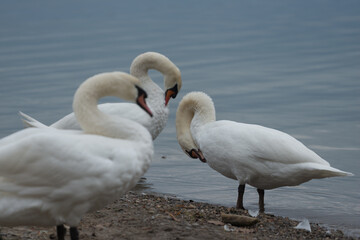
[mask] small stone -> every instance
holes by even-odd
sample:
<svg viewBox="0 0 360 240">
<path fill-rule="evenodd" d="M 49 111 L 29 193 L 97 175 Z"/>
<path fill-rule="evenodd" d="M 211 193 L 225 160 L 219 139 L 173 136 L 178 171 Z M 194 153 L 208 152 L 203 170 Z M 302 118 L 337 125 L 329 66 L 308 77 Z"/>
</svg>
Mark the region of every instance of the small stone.
<svg viewBox="0 0 360 240">
<path fill-rule="evenodd" d="M 219 226 L 225 225 L 224 224 L 224 223 L 220 221 L 216 220 L 209 220 L 208 223 L 213 224 Z"/>
<path fill-rule="evenodd" d="M 238 215 L 234 214 L 226 214 L 222 213 L 221 215 L 223 223 L 229 223 L 234 226 L 250 226 L 256 224 L 259 220 L 255 218 L 251 217 Z"/>
<path fill-rule="evenodd" d="M 228 232 L 233 231 L 233 230 L 230 226 L 232 225 L 226 224 L 224 226 L 224 230 Z"/>
</svg>

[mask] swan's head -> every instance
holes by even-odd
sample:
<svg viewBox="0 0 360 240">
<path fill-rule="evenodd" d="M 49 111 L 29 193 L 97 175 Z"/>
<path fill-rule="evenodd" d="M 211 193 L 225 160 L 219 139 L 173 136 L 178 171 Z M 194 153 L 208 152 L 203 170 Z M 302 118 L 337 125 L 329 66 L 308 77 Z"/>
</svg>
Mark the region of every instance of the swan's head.
<svg viewBox="0 0 360 240">
<path fill-rule="evenodd" d="M 209 96 L 202 92 L 192 92 L 187 94 L 186 94 L 180 102 L 176 114 L 176 126 L 177 138 L 178 142 L 182 149 L 189 157 L 194 158 L 199 158 L 203 162 L 207 162 L 199 146 L 194 139 L 195 139 L 192 133 L 191 128 L 199 127 L 209 122 L 215 121 L 215 110 L 214 105 L 212 100 Z"/>
<path fill-rule="evenodd" d="M 148 79 L 148 69 L 154 69 L 160 71 L 164 75 L 165 95 L 165 104 L 166 106 L 171 98 L 175 98 L 180 90 L 182 86 L 181 74 L 180 71 L 174 63 L 168 58 L 162 54 L 155 52 L 147 52 L 137 56 L 133 61 L 130 67 L 130 71 L 131 75 L 135 76 L 141 79 Z"/>
<path fill-rule="evenodd" d="M 205 163 L 206 163 L 206 160 L 202 153 L 200 149 L 196 149 L 194 148 L 192 149 L 190 150 L 192 151 L 187 151 L 187 150 L 185 151 L 188 156 L 195 159 L 199 158 L 200 160 L 201 161 Z"/>
<path fill-rule="evenodd" d="M 180 90 L 182 86 L 182 82 L 180 70 L 174 65 L 170 74 L 166 74 L 165 77 L 164 83 L 165 83 L 165 105 L 166 107 L 168 103 L 170 99 L 171 98 L 175 98 Z"/>
<path fill-rule="evenodd" d="M 205 163 L 207 161 L 206 160 L 200 149 L 198 148 L 193 139 L 191 135 L 187 132 L 181 132 L 181 131 L 177 129 L 177 139 L 180 146 L 185 153 L 187 155 L 191 158 L 197 159 L 197 158 L 201 160 L 201 161 Z"/>
</svg>

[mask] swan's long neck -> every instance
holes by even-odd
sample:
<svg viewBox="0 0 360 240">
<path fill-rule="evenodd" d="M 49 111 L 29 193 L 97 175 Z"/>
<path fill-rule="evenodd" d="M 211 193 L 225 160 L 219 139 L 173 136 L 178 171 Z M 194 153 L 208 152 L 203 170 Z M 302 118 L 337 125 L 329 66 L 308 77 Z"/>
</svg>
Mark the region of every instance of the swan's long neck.
<svg viewBox="0 0 360 240">
<path fill-rule="evenodd" d="M 194 92 L 190 94 L 187 96 L 191 96 L 188 100 L 188 107 L 189 105 L 188 111 L 193 112 L 193 117 L 191 123 L 191 127 L 193 128 L 197 128 L 202 126 L 210 122 L 216 121 L 216 117 L 214 104 L 212 100 L 209 96 L 204 93 L 200 92 Z"/>
<path fill-rule="evenodd" d="M 176 125 L 178 140 L 181 146 L 181 142 L 194 141 L 192 134 L 192 129 L 196 131 L 200 127 L 208 123 L 216 120 L 215 112 L 215 108 L 213 103 L 210 97 L 205 94 L 200 92 L 194 92 L 185 96 L 180 103 L 177 111 L 176 120 Z"/>
<path fill-rule="evenodd" d="M 75 94 L 74 98 L 73 107 L 76 118 L 85 133 L 101 135 L 108 137 L 127 139 L 144 139 L 141 135 L 143 128 L 140 124 L 123 118 L 113 116 L 109 116 L 100 111 L 97 106 L 99 99 L 105 96 L 111 96 L 120 97 L 124 99 L 134 101 L 131 96 L 136 95 L 136 93 L 130 91 L 136 91 L 133 84 L 130 80 L 125 79 L 119 82 L 119 78 L 125 78 L 125 74 L 113 73 L 109 73 L 105 74 L 100 74 L 90 78 L 81 85 Z"/>
<path fill-rule="evenodd" d="M 154 69 L 161 72 L 164 75 L 174 75 L 177 67 L 166 57 L 165 56 L 158 53 L 153 52 L 149 52 L 140 55 L 134 59 L 131 65 L 130 70 L 130 74 L 137 77 L 141 80 L 140 78 L 146 75 L 148 75 L 148 70 L 150 69 Z"/>
<path fill-rule="evenodd" d="M 147 52 L 136 57 L 133 61 L 130 68 L 130 74 L 138 78 L 141 82 L 141 86 L 145 88 L 151 85 L 156 85 L 148 76 L 148 72 L 151 68 L 160 72 L 164 75 L 164 81 L 168 81 L 165 79 L 169 78 L 169 79 L 180 76 L 180 72 L 176 65 L 171 62 L 168 58 L 161 54 L 153 52 Z"/>
</svg>

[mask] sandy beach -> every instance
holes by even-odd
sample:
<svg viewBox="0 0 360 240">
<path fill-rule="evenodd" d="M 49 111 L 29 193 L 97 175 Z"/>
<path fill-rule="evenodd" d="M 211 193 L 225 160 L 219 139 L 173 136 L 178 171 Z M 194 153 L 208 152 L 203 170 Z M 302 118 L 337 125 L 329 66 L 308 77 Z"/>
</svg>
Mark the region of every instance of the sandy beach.
<svg viewBox="0 0 360 240">
<path fill-rule="evenodd" d="M 311 223 L 311 232 L 301 229 L 295 229 L 299 222 L 285 217 L 279 217 L 267 214 L 261 214 L 257 216 L 254 224 L 250 226 L 235 226 L 223 223 L 222 214 L 229 214 L 250 217 L 247 211 L 211 204 L 198 202 L 181 200 L 176 198 L 154 193 L 148 193 L 133 191 L 125 195 L 121 198 L 103 209 L 86 215 L 82 220 L 78 228 L 80 233 L 80 239 L 106 240 L 113 239 L 211 239 L 356 239 L 345 235 L 340 231 L 329 230 L 322 227 L 317 224 Z M 2 240 L 56 239 L 55 227 L 50 228 L 32 227 L 16 227 L 12 228 L 0 227 L 0 235 Z"/>
</svg>

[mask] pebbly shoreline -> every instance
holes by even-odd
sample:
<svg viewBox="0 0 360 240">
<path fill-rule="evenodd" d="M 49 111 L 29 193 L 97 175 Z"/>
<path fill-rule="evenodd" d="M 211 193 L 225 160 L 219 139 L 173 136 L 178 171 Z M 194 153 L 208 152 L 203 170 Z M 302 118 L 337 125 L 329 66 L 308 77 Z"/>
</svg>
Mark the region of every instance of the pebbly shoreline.
<svg viewBox="0 0 360 240">
<path fill-rule="evenodd" d="M 256 223 L 250 226 L 238 227 L 223 223 L 222 214 L 233 214 L 243 216 L 249 216 L 247 211 L 206 203 L 181 200 L 176 198 L 154 193 L 130 192 L 121 198 L 103 209 L 86 215 L 82 220 L 78 228 L 80 232 L 80 239 L 106 240 L 111 239 L 180 239 L 292 239 L 357 239 L 355 238 L 346 236 L 340 231 L 330 231 L 317 224 L 311 223 L 311 232 L 301 229 L 295 229 L 299 222 L 290 219 L 286 217 L 282 217 L 266 214 L 261 214 L 256 217 Z M 25 227 L 16 227 L 12 228 L 0 227 L 0 235 L 3 240 L 11 240 L 56 239 L 55 228 Z"/>
</svg>

